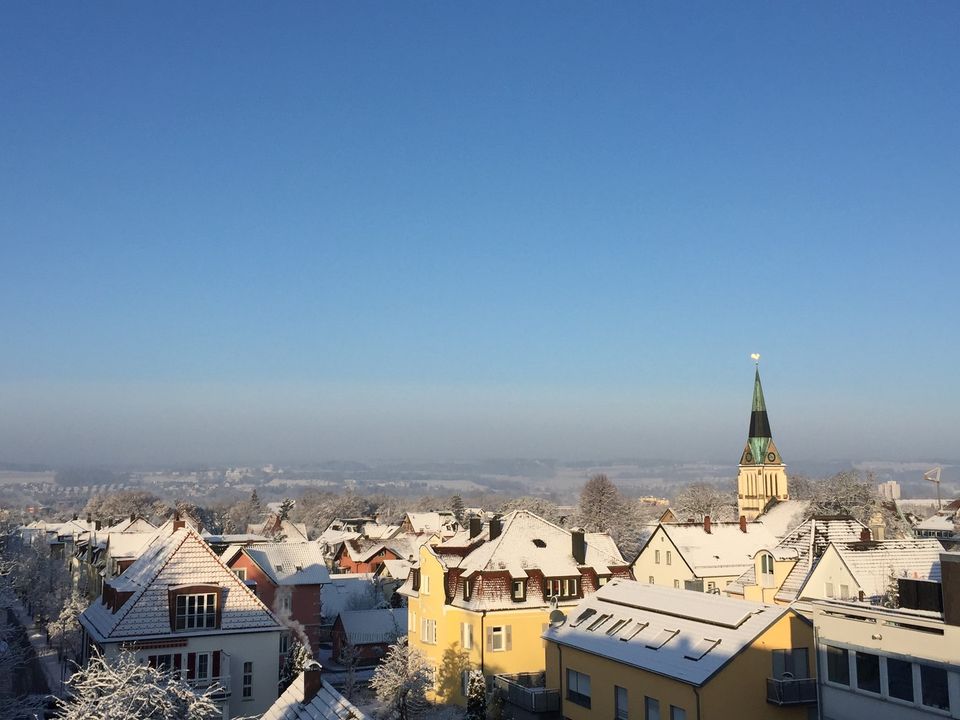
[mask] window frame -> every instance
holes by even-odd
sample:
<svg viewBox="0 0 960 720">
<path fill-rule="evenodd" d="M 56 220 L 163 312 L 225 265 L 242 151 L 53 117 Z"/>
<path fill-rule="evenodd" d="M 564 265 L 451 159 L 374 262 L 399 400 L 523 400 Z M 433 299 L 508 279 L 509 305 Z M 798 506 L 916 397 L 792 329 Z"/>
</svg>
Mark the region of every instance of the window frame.
<svg viewBox="0 0 960 720">
<path fill-rule="evenodd" d="M 571 702 L 582 707 L 591 708 L 592 700 L 592 691 L 591 678 L 589 674 L 581 672 L 567 666 L 566 671 L 567 690 L 566 699 Z"/>
<path fill-rule="evenodd" d="M 197 592 L 186 592 L 182 591 L 172 593 L 172 606 L 171 610 L 172 622 L 172 629 L 176 632 L 198 630 L 217 629 L 220 625 L 220 599 L 219 587 L 215 588 L 204 588 Z M 193 601 L 191 612 L 191 600 Z"/>
<path fill-rule="evenodd" d="M 490 648 L 491 652 L 504 652 L 507 650 L 506 635 L 506 625 L 501 625 L 499 626 L 491 626 L 490 629 Z M 499 638 L 500 647 L 497 647 Z"/>
<path fill-rule="evenodd" d="M 614 714 L 615 720 L 629 720 L 629 693 L 628 688 L 614 684 Z M 623 696 L 621 701 L 621 691 Z"/>
<path fill-rule="evenodd" d="M 511 582 L 511 597 L 514 602 L 522 602 L 526 600 L 527 594 L 527 581 L 523 579 L 513 579 Z"/>
<path fill-rule="evenodd" d="M 244 661 L 242 669 L 241 697 L 243 701 L 249 701 L 253 700 L 253 661 Z"/>
</svg>

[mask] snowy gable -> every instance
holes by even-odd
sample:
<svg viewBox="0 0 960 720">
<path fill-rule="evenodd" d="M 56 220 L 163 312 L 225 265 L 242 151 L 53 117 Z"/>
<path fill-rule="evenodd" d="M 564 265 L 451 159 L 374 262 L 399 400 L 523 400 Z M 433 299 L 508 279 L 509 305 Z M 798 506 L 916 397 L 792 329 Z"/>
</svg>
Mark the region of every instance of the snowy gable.
<svg viewBox="0 0 960 720">
<path fill-rule="evenodd" d="M 748 522 L 743 526 L 739 523 L 711 523 L 708 533 L 702 523 L 662 524 L 659 529 L 666 534 L 686 563 L 697 577 L 716 577 L 739 575 L 752 566 L 755 553 L 760 549 L 775 546 L 777 538 L 760 522 Z"/>
<path fill-rule="evenodd" d="M 177 589 L 203 587 L 203 595 L 212 595 L 217 619 L 217 626 L 192 630 L 190 634 L 280 629 L 278 621 L 254 594 L 217 557 L 193 529 L 179 529 L 163 540 L 153 543 L 125 572 L 106 587 L 104 594 L 117 604 L 115 613 L 103 598 L 94 602 L 82 616 L 87 626 L 101 639 L 132 639 L 175 634 L 171 627 L 174 612 L 171 605 Z"/>
</svg>

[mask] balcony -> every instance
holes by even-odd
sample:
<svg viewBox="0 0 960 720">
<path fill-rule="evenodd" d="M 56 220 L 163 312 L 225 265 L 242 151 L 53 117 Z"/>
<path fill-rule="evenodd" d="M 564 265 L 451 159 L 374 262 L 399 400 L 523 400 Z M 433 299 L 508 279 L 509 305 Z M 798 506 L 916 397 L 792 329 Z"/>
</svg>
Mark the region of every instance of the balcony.
<svg viewBox="0 0 960 720">
<path fill-rule="evenodd" d="M 494 685 L 502 695 L 505 702 L 522 711 L 521 715 L 534 714 L 558 714 L 560 709 L 560 701 L 559 690 L 545 688 L 545 672 L 535 673 L 503 674 L 494 677 Z"/>
<path fill-rule="evenodd" d="M 817 704 L 817 680 L 813 678 L 794 679 L 790 678 L 777 679 L 767 678 L 767 702 L 780 706 L 806 704 Z"/>
</svg>

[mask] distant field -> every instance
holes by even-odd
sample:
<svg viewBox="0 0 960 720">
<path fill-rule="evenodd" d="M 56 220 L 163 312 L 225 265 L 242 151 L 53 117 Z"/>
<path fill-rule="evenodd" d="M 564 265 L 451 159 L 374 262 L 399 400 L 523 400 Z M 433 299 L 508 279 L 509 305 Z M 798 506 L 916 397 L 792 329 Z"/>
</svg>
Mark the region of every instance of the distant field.
<svg viewBox="0 0 960 720">
<path fill-rule="evenodd" d="M 9 484 L 33 484 L 54 483 L 56 474 L 52 471 L 31 472 L 13 471 L 0 471 L 0 485 Z"/>
</svg>

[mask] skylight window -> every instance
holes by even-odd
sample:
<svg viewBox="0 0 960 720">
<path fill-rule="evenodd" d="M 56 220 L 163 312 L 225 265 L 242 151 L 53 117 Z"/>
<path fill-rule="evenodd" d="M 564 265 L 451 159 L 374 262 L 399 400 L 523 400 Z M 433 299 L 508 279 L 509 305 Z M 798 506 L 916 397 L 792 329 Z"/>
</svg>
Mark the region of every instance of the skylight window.
<svg viewBox="0 0 960 720">
<path fill-rule="evenodd" d="M 532 541 L 535 546 L 539 548 L 544 548 L 546 547 L 546 543 L 542 539 L 536 538 L 532 540 Z"/>
<path fill-rule="evenodd" d="M 638 621 L 635 625 L 628 630 L 620 639 L 622 641 L 628 641 L 632 639 L 644 629 L 648 626 L 649 623 L 641 622 Z"/>
<path fill-rule="evenodd" d="M 605 614 L 601 614 L 591 625 L 589 625 L 587 629 L 590 631 L 594 631 L 600 627 L 612 618 L 612 614 Z"/>
<path fill-rule="evenodd" d="M 283 570 L 283 565 L 275 565 L 275 570 L 279 572 L 282 572 Z"/>
<path fill-rule="evenodd" d="M 679 630 L 663 629 L 645 645 L 646 647 L 652 649 L 659 649 L 662 647 L 672 639 L 679 633 Z"/>
<path fill-rule="evenodd" d="M 684 656 L 687 659 L 697 661 L 703 657 L 721 642 L 719 639 L 714 639 L 704 638 L 697 642 Z"/>
<path fill-rule="evenodd" d="M 628 619 L 621 619 L 614 622 L 614 623 L 606 632 L 607 635 L 613 635 L 625 626 L 629 621 Z"/>
<path fill-rule="evenodd" d="M 588 608 L 583 611 L 575 620 L 570 626 L 572 628 L 577 626 L 597 613 L 596 609 Z"/>
</svg>

